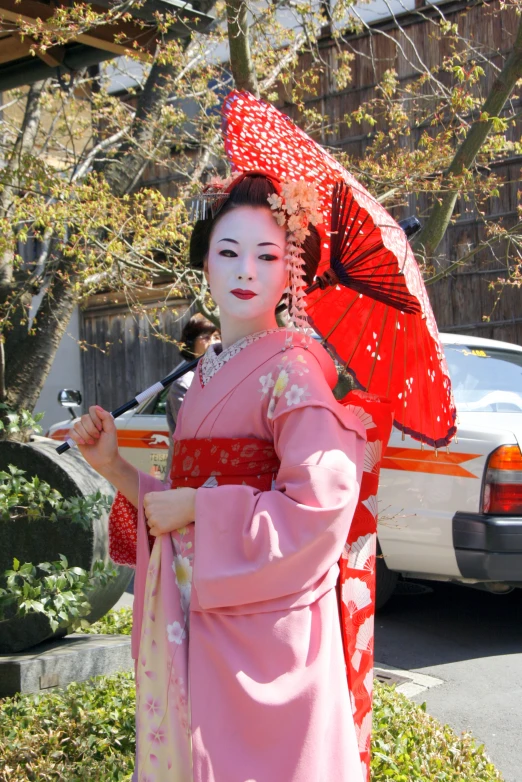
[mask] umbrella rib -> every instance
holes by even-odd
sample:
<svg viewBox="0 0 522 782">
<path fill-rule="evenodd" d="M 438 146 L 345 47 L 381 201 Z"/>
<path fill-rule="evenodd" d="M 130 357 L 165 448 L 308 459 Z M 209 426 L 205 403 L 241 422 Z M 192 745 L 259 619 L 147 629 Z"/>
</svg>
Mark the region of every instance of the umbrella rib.
<svg viewBox="0 0 522 782">
<path fill-rule="evenodd" d="M 383 334 L 389 311 L 389 308 L 386 308 L 382 322 L 378 339 L 376 346 L 374 360 L 371 368 L 369 377 L 368 382 L 368 389 L 371 383 L 376 364 L 378 360 L 379 354 L 379 350 Z"/>
<path fill-rule="evenodd" d="M 372 301 L 372 305 L 368 313 L 365 323 L 361 329 L 360 333 L 363 334 L 366 328 L 377 303 L 376 301 Z M 360 343 L 360 338 L 352 352 L 349 358 L 345 364 L 345 368 L 347 368 L 352 360 L 355 353 Z"/>
<path fill-rule="evenodd" d="M 373 255 L 376 255 L 384 249 L 385 249 L 382 241 L 371 247 L 364 250 L 361 254 L 354 257 L 350 262 L 345 264 L 341 259 L 341 262 L 346 270 L 350 269 L 357 265 L 359 265 Z"/>
<path fill-rule="evenodd" d="M 393 367 L 396 346 L 397 336 L 397 326 L 399 314 L 399 310 L 395 310 L 396 313 L 395 324 L 392 347 L 392 352 L 390 360 L 390 366 Z M 391 381 L 391 370 L 388 376 L 388 384 L 387 388 L 386 397 L 389 398 L 390 389 Z"/>
<path fill-rule="evenodd" d="M 348 305 L 345 310 L 331 330 L 324 336 L 324 340 L 328 340 L 335 330 L 340 324 L 341 322 L 346 316 L 350 310 L 358 300 L 360 296 L 356 296 Z M 332 292 L 331 288 L 328 292 Z"/>
<path fill-rule="evenodd" d="M 347 198 L 342 196 L 347 192 L 343 182 L 337 182 L 334 188 L 332 199 L 331 232 L 331 249 L 333 253 L 341 255 L 344 253 L 344 249 L 350 237 L 351 229 L 348 225 L 349 215 L 353 201 L 353 195 L 349 207 L 347 203 Z"/>
<path fill-rule="evenodd" d="M 410 309 L 410 301 L 407 297 L 400 294 L 400 292 L 395 296 L 393 292 L 383 291 L 379 291 L 374 287 L 371 286 L 371 282 L 367 282 L 363 281 L 362 285 L 356 286 L 347 284 L 347 287 L 350 287 L 355 290 L 358 290 L 371 298 L 375 298 L 385 304 L 403 309 Z M 371 273 L 366 279 L 366 281 L 373 281 L 380 278 L 375 275 L 377 275 L 378 267 L 374 267 Z M 379 292 L 380 296 L 376 296 L 377 292 Z M 397 282 L 397 288 L 400 286 Z M 369 292 L 363 288 L 369 289 Z"/>
</svg>

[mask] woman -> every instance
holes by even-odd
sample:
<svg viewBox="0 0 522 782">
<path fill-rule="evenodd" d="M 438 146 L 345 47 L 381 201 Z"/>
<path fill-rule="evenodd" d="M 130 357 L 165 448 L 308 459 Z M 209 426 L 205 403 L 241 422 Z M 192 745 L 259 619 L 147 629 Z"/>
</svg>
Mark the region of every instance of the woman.
<svg viewBox="0 0 522 782">
<path fill-rule="evenodd" d="M 191 243 L 191 263 L 203 267 L 213 297 L 220 308 L 223 351 L 218 356 L 211 345 L 199 364 L 197 378 L 185 396 L 176 427 L 171 489 L 134 469 L 118 455 L 114 422 L 107 412 L 95 406 L 75 426 L 72 435 L 88 462 L 120 490 L 112 511 L 111 553 L 118 562 L 133 563 L 137 559 L 134 636 L 137 688 L 137 754 L 135 780 L 170 782 L 362 782 L 362 773 L 346 678 L 336 592 L 338 565 L 356 505 L 361 479 L 365 432 L 359 419 L 335 401 L 331 390 L 337 380 L 334 364 L 324 349 L 298 331 L 277 328 L 274 309 L 288 290 L 292 316 L 302 321 L 300 287 L 312 281 L 319 260 L 320 242 L 313 225 L 303 223 L 303 214 L 314 215 L 313 203 L 306 211 L 284 194 L 284 186 L 266 174 L 241 174 L 214 205 L 213 216 L 196 224 Z"/>
</svg>

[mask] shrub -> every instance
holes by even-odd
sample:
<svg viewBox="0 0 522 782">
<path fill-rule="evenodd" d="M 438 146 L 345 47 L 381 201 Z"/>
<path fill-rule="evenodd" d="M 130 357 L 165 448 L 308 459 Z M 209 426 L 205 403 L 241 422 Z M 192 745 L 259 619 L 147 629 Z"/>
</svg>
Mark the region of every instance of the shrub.
<svg viewBox="0 0 522 782">
<path fill-rule="evenodd" d="M 481 782 L 502 782 L 502 776 L 488 758 L 483 745 L 477 746 L 470 734 L 464 733 L 459 736 L 447 725 L 443 725 L 425 712 L 426 705 L 418 706 L 392 688 L 377 684 L 374 695 L 374 711 L 372 745 L 372 782 Z"/>
<path fill-rule="evenodd" d="M 133 768 L 135 745 L 135 725 L 134 721 L 135 693 L 132 673 L 121 673 L 108 677 L 99 677 L 87 682 L 70 684 L 65 690 L 56 690 L 40 695 L 20 695 L 0 701 L 0 782 L 46 782 L 50 780 L 64 782 L 121 782 L 129 778 Z"/>
<path fill-rule="evenodd" d="M 93 589 L 104 585 L 117 576 L 118 570 L 100 560 L 94 561 L 90 573 L 79 567 L 69 567 L 67 560 L 61 553 L 58 561 L 35 564 L 28 562 L 21 564 L 15 557 L 12 569 L 0 574 L 0 621 L 15 616 L 23 617 L 31 613 L 39 613 L 45 615 L 53 632 L 60 628 L 79 628 L 83 618 L 90 613 L 89 594 Z M 36 476 L 26 479 L 24 470 L 8 464 L 8 471 L 0 471 L 0 524 L 15 524 L 21 519 L 31 519 L 36 525 L 39 519 L 47 518 L 54 522 L 65 519 L 86 529 L 110 507 L 110 499 L 99 492 L 83 497 L 64 498 L 61 493 Z"/>
<path fill-rule="evenodd" d="M 125 607 L 115 611 L 110 611 L 98 621 L 90 625 L 81 627 L 78 632 L 93 634 L 119 634 L 130 635 L 132 628 L 132 608 Z"/>
<path fill-rule="evenodd" d="M 109 510 L 112 500 L 98 491 L 90 495 L 80 497 L 64 498 L 58 490 L 52 488 L 49 483 L 34 476 L 30 479 L 25 478 L 25 471 L 10 464 L 7 471 L 0 471 L 0 519 L 6 522 L 15 521 L 21 517 L 38 519 L 45 518 L 55 521 L 64 519 L 79 524 L 84 528 L 89 528 L 93 518 L 100 518 L 103 513 Z"/>
<path fill-rule="evenodd" d="M 62 627 L 76 628 L 81 626 L 82 618 L 91 613 L 91 606 L 88 600 L 89 592 L 97 586 L 104 586 L 117 576 L 117 570 L 112 566 L 106 566 L 102 560 L 95 561 L 90 572 L 78 567 L 69 567 L 65 556 L 60 555 L 60 559 L 51 563 L 45 562 L 35 566 L 31 563 L 21 564 L 15 557 L 13 564 L 13 569 L 4 573 L 7 585 L 6 589 L 0 587 L 0 620 L 5 619 L 10 609 L 15 609 L 16 615 L 22 617 L 32 613 L 40 613 L 46 616 L 53 632 Z"/>
</svg>

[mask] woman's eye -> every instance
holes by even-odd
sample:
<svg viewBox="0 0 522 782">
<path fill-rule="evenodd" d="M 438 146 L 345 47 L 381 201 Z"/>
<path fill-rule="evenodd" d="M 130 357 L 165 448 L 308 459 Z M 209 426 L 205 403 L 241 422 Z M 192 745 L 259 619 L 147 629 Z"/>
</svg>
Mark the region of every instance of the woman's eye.
<svg viewBox="0 0 522 782">
<path fill-rule="evenodd" d="M 224 249 L 219 252 L 219 255 L 225 257 L 234 258 L 232 257 L 237 257 L 237 253 L 229 249 Z"/>
<path fill-rule="evenodd" d="M 274 255 L 266 254 L 259 256 L 261 260 L 270 261 L 272 261 L 277 260 L 278 256 Z"/>
</svg>

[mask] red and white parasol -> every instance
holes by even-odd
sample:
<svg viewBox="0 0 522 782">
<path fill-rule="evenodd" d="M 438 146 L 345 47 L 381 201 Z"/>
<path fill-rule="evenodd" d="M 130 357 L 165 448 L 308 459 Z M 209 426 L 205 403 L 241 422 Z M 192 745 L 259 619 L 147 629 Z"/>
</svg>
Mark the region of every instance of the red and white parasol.
<svg viewBox="0 0 522 782">
<path fill-rule="evenodd" d="M 316 283 L 307 295 L 306 308 L 311 324 L 362 389 L 390 399 L 394 410 L 394 425 L 417 440 L 437 448 L 447 445 L 455 434 L 455 411 L 447 367 L 435 320 L 421 273 L 403 230 L 363 186 L 330 155 L 277 109 L 246 92 L 232 91 L 223 106 L 225 150 L 234 169 L 267 171 L 283 180 L 305 179 L 315 185 L 320 195 L 325 224 L 330 229 L 324 232 L 323 250 Z"/>
</svg>

